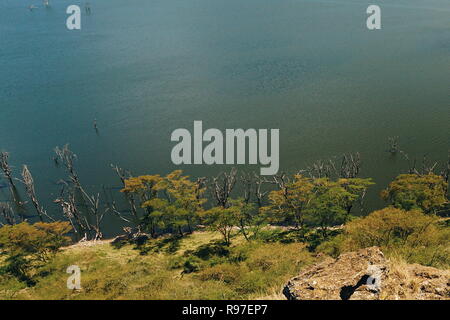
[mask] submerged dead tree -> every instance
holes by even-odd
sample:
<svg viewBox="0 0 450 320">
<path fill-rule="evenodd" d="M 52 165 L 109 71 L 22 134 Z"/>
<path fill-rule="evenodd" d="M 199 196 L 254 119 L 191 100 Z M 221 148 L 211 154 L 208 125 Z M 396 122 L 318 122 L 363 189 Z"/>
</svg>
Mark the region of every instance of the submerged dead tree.
<svg viewBox="0 0 450 320">
<path fill-rule="evenodd" d="M 84 238 L 89 239 L 98 240 L 102 238 L 103 234 L 101 230 L 101 224 L 105 215 L 109 210 L 109 208 L 100 209 L 100 195 L 92 196 L 88 194 L 81 184 L 74 166 L 74 162 L 78 157 L 70 150 L 67 144 L 62 148 L 56 147 L 54 150 L 59 160 L 64 166 L 69 176 L 70 181 L 74 184 L 75 190 L 69 190 L 67 199 L 61 198 L 55 200 L 55 202 L 60 204 L 66 217 L 72 217 L 79 229 L 79 233 L 84 233 Z M 78 202 L 83 202 L 87 208 L 85 213 L 78 208 Z M 76 190 L 80 196 L 80 200 L 76 202 Z M 64 188 L 62 192 L 63 195 Z"/>
<path fill-rule="evenodd" d="M 389 148 L 388 151 L 389 152 L 393 155 L 400 151 L 399 149 L 398 142 L 399 137 L 397 136 L 393 136 L 395 137 L 388 137 Z"/>
<path fill-rule="evenodd" d="M 243 187 L 243 197 L 244 203 L 248 204 L 250 202 L 252 194 L 253 185 L 254 181 L 254 176 L 249 173 L 242 173 L 240 177 L 240 181 Z"/>
<path fill-rule="evenodd" d="M 13 210 L 9 203 L 5 202 L 0 202 L 0 218 L 1 216 L 7 225 L 12 225 L 16 224 L 16 218 Z M 5 224 L 2 224 L 0 221 L 0 226 Z"/>
<path fill-rule="evenodd" d="M 336 174 L 337 170 L 335 164 L 333 160 L 330 159 L 325 161 L 322 160 L 318 160 L 304 170 L 297 173 L 301 173 L 306 172 L 310 177 L 314 179 L 319 178 L 329 178 Z"/>
<path fill-rule="evenodd" d="M 447 184 L 447 189 L 448 187 L 450 171 L 450 149 L 449 151 L 446 165 L 441 172 L 441 175 L 444 179 Z"/>
<path fill-rule="evenodd" d="M 129 204 L 131 215 L 132 213 L 133 221 L 138 228 L 138 232 L 141 232 L 141 227 L 139 221 L 139 217 L 136 205 L 135 199 L 132 193 L 128 192 L 124 192 L 125 198 Z M 121 181 L 123 189 L 125 186 L 125 181 L 133 176 L 129 171 L 121 168 L 116 165 L 111 165 L 112 169 L 114 170 Z M 112 198 L 112 203 L 110 208 L 114 214 L 115 214 L 122 220 L 129 223 L 133 222 L 124 217 L 122 213 L 117 209 L 115 201 Z"/>
<path fill-rule="evenodd" d="M 95 196 L 89 196 L 89 195 L 85 193 L 85 196 L 89 202 L 90 205 L 88 209 L 93 219 L 94 220 L 89 223 L 91 229 L 94 233 L 93 241 L 94 240 L 100 240 L 103 238 L 103 234 L 101 230 L 101 224 L 103 220 L 104 216 L 105 216 L 109 209 L 108 208 L 102 209 L 100 207 L 100 195 L 98 194 Z"/>
<path fill-rule="evenodd" d="M 76 154 L 75 154 L 69 149 L 69 145 L 67 144 L 60 148 L 57 146 L 54 150 L 56 154 L 57 158 L 65 167 L 69 175 L 69 177 L 72 182 L 77 188 L 81 188 L 81 185 L 77 174 L 74 167 L 74 162 L 77 158 Z"/>
<path fill-rule="evenodd" d="M 263 205 L 265 197 L 267 196 L 270 191 L 271 190 L 263 190 L 263 186 L 270 183 L 271 182 L 267 180 L 267 178 L 260 176 L 255 173 L 254 176 L 254 182 L 255 186 L 254 190 L 254 194 L 256 198 L 256 203 L 259 209 L 263 206 Z"/>
<path fill-rule="evenodd" d="M 418 166 L 418 162 L 416 158 L 412 159 L 410 158 L 408 154 L 402 151 L 401 152 L 408 164 L 408 173 L 411 174 L 422 175 L 433 174 L 437 174 L 435 171 L 438 165 L 438 161 L 429 161 L 427 154 L 423 155 L 422 160 Z M 440 173 L 444 176 L 445 176 L 446 172 L 446 170 L 445 170 Z"/>
<path fill-rule="evenodd" d="M 36 195 L 33 177 L 32 177 L 31 173 L 28 168 L 27 165 L 24 165 L 22 171 L 22 181 L 25 186 L 25 187 L 27 194 L 36 210 L 38 214 L 40 221 L 43 222 L 45 217 L 49 218 L 52 222 L 54 219 L 48 215 L 46 211 L 43 206 L 41 206 Z"/>
<path fill-rule="evenodd" d="M 408 164 L 408 173 L 411 174 L 422 175 L 426 175 L 433 174 L 442 176 L 445 182 L 446 193 L 448 192 L 448 188 L 450 172 L 450 149 L 449 151 L 447 159 L 445 164 L 440 166 L 438 161 L 429 161 L 427 154 L 423 155 L 422 160 L 419 165 L 416 158 L 411 159 L 407 153 L 400 151 L 404 158 Z"/>
<path fill-rule="evenodd" d="M 0 151 L 0 169 L 2 170 L 5 177 L 9 182 L 12 188 L 13 187 L 14 189 L 15 186 L 12 175 L 12 170 L 10 166 L 8 161 L 9 159 L 9 153 L 7 152 L 2 151 L 1 153 Z"/>
<path fill-rule="evenodd" d="M 304 170 L 297 173 L 301 174 L 306 173 L 309 177 L 314 179 L 321 178 L 337 179 L 340 178 L 350 179 L 358 177 L 361 169 L 361 160 L 360 155 L 357 151 L 356 153 L 343 154 L 339 164 L 336 164 L 336 158 L 325 160 L 319 160 L 315 162 Z"/>
<path fill-rule="evenodd" d="M 339 177 L 342 178 L 351 179 L 355 178 L 359 175 L 361 167 L 361 160 L 360 155 L 357 151 L 355 154 L 343 154 L 342 158 Z"/>
<path fill-rule="evenodd" d="M 64 197 L 64 188 L 61 193 L 61 196 L 54 201 L 57 204 L 61 206 L 64 215 L 70 222 L 73 229 L 78 238 L 82 241 L 88 240 L 88 235 L 91 230 L 90 225 L 86 217 L 83 213 L 79 211 L 76 204 L 74 192 L 67 191 L 67 195 L 68 196 Z"/>
</svg>

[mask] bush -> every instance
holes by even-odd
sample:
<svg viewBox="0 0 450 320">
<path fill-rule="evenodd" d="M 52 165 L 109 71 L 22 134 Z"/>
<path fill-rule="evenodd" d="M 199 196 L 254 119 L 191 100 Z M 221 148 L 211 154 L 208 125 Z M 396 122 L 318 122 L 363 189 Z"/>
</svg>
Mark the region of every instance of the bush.
<svg viewBox="0 0 450 320">
<path fill-rule="evenodd" d="M 185 273 L 189 273 L 196 272 L 200 270 L 200 266 L 201 264 L 200 259 L 199 259 L 195 257 L 190 257 L 186 259 L 183 264 L 183 272 Z"/>
<path fill-rule="evenodd" d="M 437 240 L 436 236 L 439 230 L 436 224 L 438 218 L 434 216 L 429 216 L 424 214 L 418 210 L 408 211 L 390 207 L 373 212 L 366 217 L 352 221 L 346 227 L 347 240 L 346 243 L 350 248 L 360 248 L 374 246 L 399 246 L 410 245 L 415 246 L 428 245 Z"/>
<path fill-rule="evenodd" d="M 380 246 L 385 253 L 399 255 L 409 262 L 438 267 L 450 266 L 450 250 L 448 245 L 450 242 L 450 229 L 439 225 L 439 218 L 433 215 L 426 215 L 422 211 L 418 210 L 407 211 L 391 207 L 370 213 L 367 217 L 354 220 L 347 225 L 345 229 L 344 238 L 341 245 L 341 250 L 347 251 L 374 246 Z M 322 248 L 326 248 L 324 244 Z"/>
<path fill-rule="evenodd" d="M 69 222 L 37 223 L 30 225 L 27 221 L 19 224 L 10 226 L 11 225 L 4 226 L 0 228 L 0 253 L 6 256 L 5 264 L 0 271 L 11 274 L 28 283 L 33 284 L 30 274 L 31 269 L 47 262 L 57 251 L 61 247 L 69 243 L 70 239 L 65 236 L 71 229 Z"/>
<path fill-rule="evenodd" d="M 344 235 L 340 234 L 322 243 L 315 248 L 316 252 L 320 252 L 330 256 L 334 258 L 337 258 L 341 253 L 341 252 L 343 245 L 344 239 L 345 241 Z"/>
<path fill-rule="evenodd" d="M 442 176 L 431 174 L 426 175 L 408 174 L 402 174 L 389 184 L 388 188 L 381 192 L 381 196 L 384 200 L 388 201 L 395 207 L 407 210 L 420 209 L 427 213 L 436 212 L 448 202 L 446 195 L 447 189 L 447 184 Z"/>
</svg>

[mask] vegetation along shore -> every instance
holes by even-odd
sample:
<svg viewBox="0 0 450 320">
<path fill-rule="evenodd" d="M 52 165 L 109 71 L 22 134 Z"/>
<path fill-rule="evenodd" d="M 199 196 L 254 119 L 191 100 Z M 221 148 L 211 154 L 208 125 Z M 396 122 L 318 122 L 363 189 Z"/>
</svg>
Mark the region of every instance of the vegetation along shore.
<svg viewBox="0 0 450 320">
<path fill-rule="evenodd" d="M 204 177 L 193 179 L 176 170 L 164 176 L 158 174 L 135 176 L 117 166 L 112 167 L 122 184 L 120 202 L 104 193 L 91 193 L 84 188 L 76 169 L 76 156 L 67 146 L 56 148 L 54 161 L 64 168 L 67 175 L 54 202 L 61 210 L 60 219 L 47 212 L 36 195 L 33 177 L 27 166 L 23 166 L 20 179 L 15 177 L 9 163 L 9 153 L 1 152 L 0 167 L 10 190 L 12 201 L 0 203 L 0 299 L 270 299 L 303 298 L 304 281 L 300 278 L 287 284 L 288 280 L 299 274 L 317 278 L 316 284 L 332 281 L 320 275 L 321 265 L 331 268 L 350 262 L 355 268 L 359 265 L 351 254 L 367 248 L 374 248 L 355 255 L 361 259 L 371 259 L 391 268 L 382 268 L 388 290 L 375 297 L 380 299 L 435 298 L 450 299 L 448 283 L 437 292 L 428 292 L 418 274 L 431 273 L 444 277 L 450 266 L 450 238 L 448 189 L 449 163 L 441 166 L 424 161 L 419 169 L 414 161 L 409 161 L 410 166 L 385 187 L 380 196 L 387 205 L 361 218 L 354 215 L 363 205 L 366 192 L 374 183 L 374 179 L 362 177 L 360 154 L 344 155 L 340 162 L 320 161 L 293 175 L 281 174 L 269 177 L 232 169 L 211 178 Z M 103 239 L 103 220 L 108 214 L 123 222 L 123 234 L 109 240 Z M 349 290 L 320 293 L 310 298 L 374 298 L 369 294 L 353 294 L 357 287 L 347 286 Z M 70 291 L 67 287 L 68 266 L 80 267 L 81 287 Z M 34 221 L 22 214 L 25 205 L 37 212 Z M 20 201 L 18 184 L 24 187 L 28 201 Z M 397 144 L 392 144 L 391 153 L 398 153 Z"/>
</svg>

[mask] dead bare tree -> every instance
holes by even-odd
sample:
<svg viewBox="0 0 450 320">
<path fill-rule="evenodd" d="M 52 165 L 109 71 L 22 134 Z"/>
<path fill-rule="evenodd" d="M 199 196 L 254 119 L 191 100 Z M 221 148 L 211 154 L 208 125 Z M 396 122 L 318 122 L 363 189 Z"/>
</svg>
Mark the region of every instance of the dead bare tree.
<svg viewBox="0 0 450 320">
<path fill-rule="evenodd" d="M 100 207 L 100 193 L 95 196 L 90 196 L 86 193 L 85 195 L 90 203 L 89 209 L 90 213 L 93 218 L 93 223 L 90 223 L 91 228 L 95 233 L 93 239 L 94 240 L 100 240 L 103 238 L 103 234 L 101 231 L 101 224 L 106 214 L 109 210 L 107 207 L 103 211 Z"/>
<path fill-rule="evenodd" d="M 339 177 L 348 179 L 355 178 L 359 175 L 361 166 L 361 160 L 360 155 L 357 151 L 355 154 L 343 154 L 339 173 Z"/>
<path fill-rule="evenodd" d="M 3 172 L 4 175 L 9 182 L 12 188 L 13 187 L 14 189 L 15 186 L 12 175 L 12 170 L 10 166 L 8 161 L 9 159 L 9 153 L 7 152 L 2 151 L 1 153 L 0 151 L 0 168 Z"/>
<path fill-rule="evenodd" d="M 207 186 L 208 179 L 205 177 L 198 177 L 196 181 L 196 185 L 195 192 L 197 201 L 198 200 L 202 198 L 205 190 L 206 190 Z"/>
<path fill-rule="evenodd" d="M 420 168 L 417 168 L 417 158 L 411 159 L 407 153 L 400 151 L 403 156 L 408 163 L 408 173 L 411 174 L 424 175 L 433 174 L 437 174 L 436 172 L 438 165 L 439 161 L 434 161 L 434 162 L 429 160 L 427 154 L 423 155 L 422 160 L 420 166 Z M 445 168 L 438 174 L 441 174 L 444 178 L 445 179 L 448 174 L 448 168 L 450 165 L 450 163 L 448 163 L 447 164 L 447 168 Z M 448 161 L 450 162 L 450 154 L 449 156 L 449 160 Z"/>
<path fill-rule="evenodd" d="M 61 206 L 64 216 L 68 219 L 71 224 L 74 231 L 77 235 L 80 241 L 87 240 L 91 229 L 89 223 L 86 218 L 78 209 L 76 203 L 75 196 L 73 190 L 67 192 L 67 197 L 64 197 L 64 190 L 63 190 L 60 197 L 53 202 Z"/>
<path fill-rule="evenodd" d="M 405 152 L 404 151 L 400 151 L 400 152 L 406 161 L 407 161 L 408 165 L 408 173 L 411 174 L 415 174 L 420 175 L 419 171 L 416 168 L 416 164 L 417 162 L 415 158 L 414 159 L 410 159 L 409 155 Z"/>
<path fill-rule="evenodd" d="M 225 208 L 227 207 L 229 198 L 235 186 L 236 182 L 237 170 L 234 168 L 232 168 L 229 173 L 223 172 L 217 176 L 213 178 L 212 184 L 212 188 L 213 196 L 217 203 L 217 205 L 221 206 Z"/>
<path fill-rule="evenodd" d="M 128 223 L 133 223 L 133 221 L 125 217 L 122 213 L 117 207 L 117 205 L 115 201 L 112 201 L 109 208 L 112 212 L 114 214 L 120 219 Z M 139 223 L 138 226 L 137 224 L 138 228 L 139 228 Z"/>
<path fill-rule="evenodd" d="M 262 207 L 264 202 L 264 198 L 266 197 L 269 192 L 269 190 L 267 190 L 263 191 L 262 188 L 264 184 L 269 184 L 270 182 L 265 178 L 255 173 L 254 176 L 254 180 L 255 188 L 254 193 L 256 198 L 256 202 L 259 209 L 260 208 Z"/>
<path fill-rule="evenodd" d="M 422 159 L 421 171 L 422 175 L 433 174 L 435 174 L 435 170 L 438 164 L 438 162 L 437 161 L 433 162 L 430 162 L 427 156 L 428 155 L 424 155 Z"/>
<path fill-rule="evenodd" d="M 89 230 L 93 230 L 95 232 L 93 240 L 98 240 L 102 239 L 103 235 L 101 231 L 101 224 L 105 215 L 109 210 L 109 208 L 100 209 L 100 196 L 99 192 L 95 197 L 94 195 L 90 196 L 80 184 L 78 188 L 81 192 L 84 200 L 87 200 L 88 207 L 87 212 L 91 219 L 90 220 L 86 219 L 89 227 Z"/>
<path fill-rule="evenodd" d="M 319 160 L 315 162 L 310 166 L 305 169 L 298 172 L 300 174 L 306 173 L 309 177 L 314 179 L 321 178 L 355 178 L 360 174 L 361 162 L 360 155 L 358 152 L 353 154 L 351 153 L 347 154 L 343 154 L 340 163 L 340 165 L 336 165 L 335 158 L 333 158 L 326 160 Z"/>
<path fill-rule="evenodd" d="M 57 158 L 57 159 L 61 161 L 65 167 L 69 175 L 69 177 L 76 187 L 81 188 L 81 185 L 77 174 L 74 167 L 74 162 L 77 158 L 76 154 L 75 154 L 69 149 L 69 145 L 67 144 L 60 148 L 57 146 L 54 150 L 56 154 Z"/>
<path fill-rule="evenodd" d="M 319 160 L 315 162 L 310 166 L 309 166 L 304 170 L 299 171 L 298 173 L 304 173 L 306 172 L 310 177 L 314 179 L 319 178 L 330 178 L 332 175 L 337 173 L 336 167 L 334 162 L 330 159 L 329 160 L 323 161 L 324 160 Z"/>
<path fill-rule="evenodd" d="M 424 175 L 433 174 L 442 176 L 442 177 L 446 183 L 445 188 L 446 193 L 448 192 L 448 188 L 450 172 L 450 151 L 449 149 L 448 157 L 446 162 L 443 166 L 439 166 L 439 161 L 430 161 L 425 154 L 422 158 L 420 168 L 416 168 L 418 167 L 416 158 L 411 159 L 407 153 L 400 151 L 403 156 L 408 164 L 408 174 Z"/>
<path fill-rule="evenodd" d="M 41 206 L 36 195 L 33 177 L 32 177 L 31 173 L 28 168 L 27 165 L 24 165 L 22 171 L 22 181 L 25 186 L 26 192 L 37 212 L 40 220 L 42 222 L 44 221 L 44 217 L 46 217 L 52 221 L 54 221 L 54 219 L 50 216 L 47 213 L 43 206 Z"/>
<path fill-rule="evenodd" d="M 273 175 L 271 183 L 276 185 L 280 190 L 286 190 L 287 188 L 287 184 L 291 183 L 290 182 L 290 178 L 285 173 L 281 173 L 277 175 Z"/>
<path fill-rule="evenodd" d="M 0 202 L 0 216 L 3 217 L 4 220 L 7 225 L 12 225 L 16 224 L 16 220 L 14 212 L 11 206 L 6 202 Z M 0 221 L 0 225 L 5 225 L 1 223 Z"/>
<path fill-rule="evenodd" d="M 141 231 L 141 227 L 139 221 L 139 217 L 137 209 L 135 200 L 133 194 L 126 192 L 125 196 L 130 207 L 130 211 L 133 217 L 134 222 L 137 226 L 139 232 Z M 112 169 L 114 170 L 121 181 L 123 187 L 125 187 L 125 181 L 132 176 L 130 172 L 121 168 L 116 165 L 111 165 Z M 127 222 L 131 222 L 129 219 L 125 218 L 121 212 L 117 208 L 115 201 L 113 199 L 111 208 L 112 212 L 118 216 L 122 220 Z"/>
<path fill-rule="evenodd" d="M 243 189 L 243 198 L 244 202 L 248 204 L 250 202 L 252 193 L 253 183 L 253 175 L 249 173 L 242 173 L 240 177 L 240 182 L 242 183 Z"/>
<path fill-rule="evenodd" d="M 450 151 L 449 149 L 448 157 L 446 165 L 442 170 L 440 174 L 444 179 L 446 183 L 448 189 L 449 178 L 450 174 Z"/>
<path fill-rule="evenodd" d="M 78 158 L 69 148 L 68 143 L 62 148 L 56 147 L 54 150 L 58 158 L 63 164 L 68 172 L 69 178 L 76 188 L 81 194 L 81 199 L 87 204 L 87 211 L 85 215 L 78 209 L 75 200 L 75 193 L 72 189 L 69 196 L 69 201 L 64 201 L 64 199 L 58 199 L 54 201 L 58 203 L 63 207 L 63 213 L 66 209 L 65 215 L 73 215 L 81 231 L 85 232 L 85 238 L 89 237 L 91 232 L 94 231 L 93 240 L 100 240 L 103 236 L 101 229 L 101 224 L 105 215 L 109 210 L 109 208 L 101 209 L 100 206 L 100 195 L 94 196 L 88 194 L 81 184 L 74 166 L 74 161 Z"/>
<path fill-rule="evenodd" d="M 388 137 L 389 148 L 388 151 L 389 152 L 394 155 L 395 154 L 398 152 L 399 152 L 398 140 L 399 138 L 398 136 L 394 136 L 392 137 Z"/>
<path fill-rule="evenodd" d="M 130 171 L 123 169 L 116 165 L 110 164 L 111 168 L 114 170 L 121 181 L 123 186 L 125 186 L 125 181 L 131 177 L 132 177 L 132 175 Z"/>
</svg>

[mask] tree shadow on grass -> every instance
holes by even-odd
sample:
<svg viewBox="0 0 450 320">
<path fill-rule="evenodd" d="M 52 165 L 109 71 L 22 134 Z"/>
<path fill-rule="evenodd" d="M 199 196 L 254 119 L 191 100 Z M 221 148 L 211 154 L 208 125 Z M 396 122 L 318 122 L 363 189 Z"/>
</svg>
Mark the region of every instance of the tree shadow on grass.
<svg viewBox="0 0 450 320">
<path fill-rule="evenodd" d="M 180 243 L 182 238 L 181 236 L 172 236 L 163 238 L 151 240 L 146 242 L 142 244 L 136 244 L 134 249 L 139 251 L 140 255 L 146 255 L 151 252 L 163 252 L 167 253 L 172 254 L 178 251 L 180 247 Z"/>
<path fill-rule="evenodd" d="M 228 256 L 230 252 L 230 251 L 228 247 L 223 241 L 218 240 L 214 240 L 206 244 L 204 244 L 200 246 L 194 250 L 190 250 L 186 251 L 185 255 L 193 255 L 203 260 L 208 260 L 215 256 L 220 257 Z"/>
</svg>

